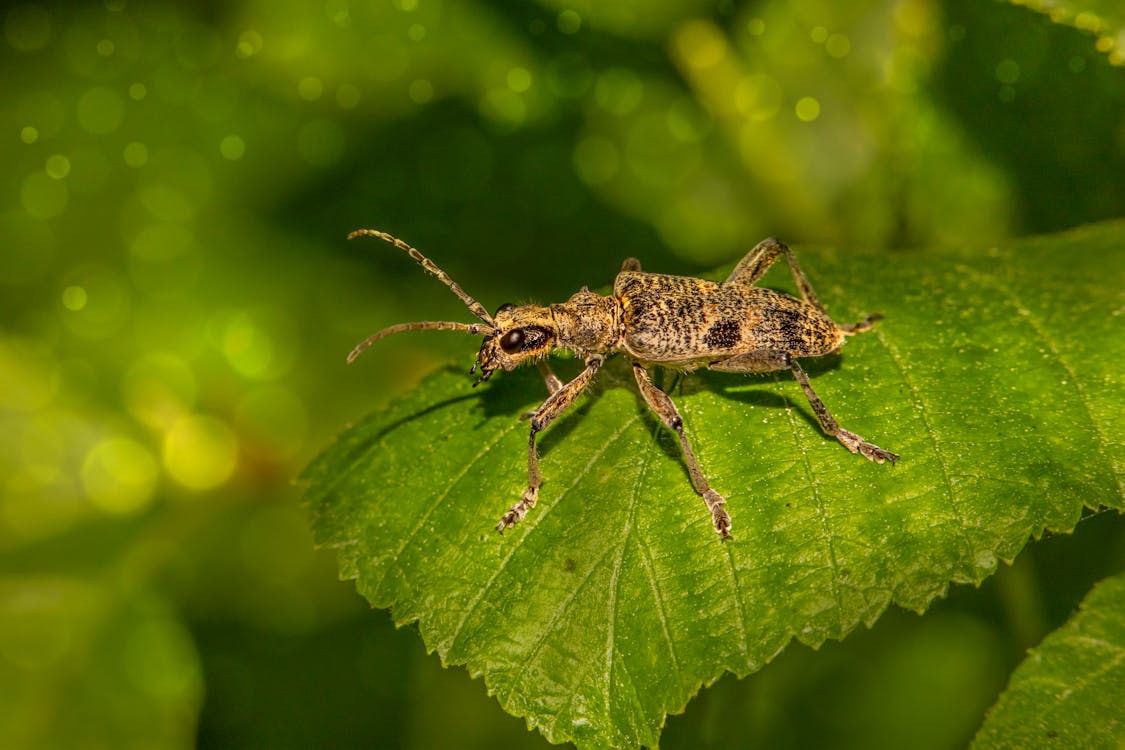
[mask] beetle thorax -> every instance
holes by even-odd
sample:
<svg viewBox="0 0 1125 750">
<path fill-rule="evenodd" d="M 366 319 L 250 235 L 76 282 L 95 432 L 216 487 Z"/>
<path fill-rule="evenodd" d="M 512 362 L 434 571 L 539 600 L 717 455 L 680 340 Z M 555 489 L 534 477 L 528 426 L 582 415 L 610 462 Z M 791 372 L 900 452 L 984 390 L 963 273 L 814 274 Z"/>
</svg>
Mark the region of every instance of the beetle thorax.
<svg viewBox="0 0 1125 750">
<path fill-rule="evenodd" d="M 557 347 L 573 350 L 581 355 L 597 352 L 608 352 L 617 348 L 620 340 L 621 305 L 615 297 L 599 295 L 584 289 L 571 297 L 567 302 L 550 306 L 557 328 Z"/>
</svg>

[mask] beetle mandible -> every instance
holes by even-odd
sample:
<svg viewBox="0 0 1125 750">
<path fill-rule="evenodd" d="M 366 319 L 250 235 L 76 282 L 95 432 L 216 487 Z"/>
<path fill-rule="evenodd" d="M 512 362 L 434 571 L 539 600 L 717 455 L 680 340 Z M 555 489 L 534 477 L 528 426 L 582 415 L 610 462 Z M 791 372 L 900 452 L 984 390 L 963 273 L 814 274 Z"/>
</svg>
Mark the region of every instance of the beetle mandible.
<svg viewBox="0 0 1125 750">
<path fill-rule="evenodd" d="M 452 290 L 483 323 L 432 321 L 397 324 L 377 332 L 355 347 L 347 358 L 349 363 L 372 344 L 389 335 L 412 330 L 450 330 L 485 336 L 470 374 L 481 371 L 474 387 L 500 369 L 510 371 L 526 362 L 537 362 L 550 395 L 529 417 L 528 480 L 520 500 L 503 515 L 496 528 L 501 532 L 521 521 L 536 504 L 543 479 L 539 466 L 535 437 L 564 413 L 590 384 L 607 356 L 619 352 L 629 358 L 640 393 L 665 426 L 677 434 L 693 488 L 704 500 L 716 532 L 724 539 L 730 536 L 731 522 L 723 497 L 712 488 L 692 450 L 680 414 L 669 396 L 654 384 L 648 369 L 653 366 L 689 371 L 700 367 L 724 372 L 757 373 L 789 369 L 802 388 L 824 433 L 875 463 L 894 462 L 900 457 L 841 427 L 813 389 L 797 358 L 822 356 L 837 351 L 849 336 L 869 329 L 882 315 L 872 313 L 856 324 L 839 325 L 829 317 L 789 247 L 773 237 L 756 244 L 722 283 L 695 278 L 641 272 L 639 260 L 627 258 L 615 280 L 612 295 L 602 296 L 584 287 L 565 302 L 546 306 L 503 304 L 493 316 L 434 263 L 402 240 L 379 230 L 359 229 L 347 237 L 373 236 L 397 246 Z M 772 263 L 784 255 L 802 298 L 755 286 Z M 553 350 L 572 350 L 586 365 L 575 378 L 564 384 L 543 361 Z"/>
</svg>

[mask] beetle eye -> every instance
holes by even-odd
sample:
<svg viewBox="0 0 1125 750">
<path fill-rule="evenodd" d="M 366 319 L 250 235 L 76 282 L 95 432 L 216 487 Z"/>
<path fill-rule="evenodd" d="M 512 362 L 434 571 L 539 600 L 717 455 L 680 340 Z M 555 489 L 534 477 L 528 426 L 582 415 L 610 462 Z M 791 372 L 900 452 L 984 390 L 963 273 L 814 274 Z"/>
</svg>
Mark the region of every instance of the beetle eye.
<svg viewBox="0 0 1125 750">
<path fill-rule="evenodd" d="M 524 342 L 524 334 L 523 330 L 518 328 L 510 331 L 501 338 L 500 345 L 503 350 L 508 353 L 514 353 L 520 349 Z"/>
<path fill-rule="evenodd" d="M 502 313 L 515 307 L 512 303 L 502 303 L 497 309 L 495 314 L 498 315 Z"/>
</svg>

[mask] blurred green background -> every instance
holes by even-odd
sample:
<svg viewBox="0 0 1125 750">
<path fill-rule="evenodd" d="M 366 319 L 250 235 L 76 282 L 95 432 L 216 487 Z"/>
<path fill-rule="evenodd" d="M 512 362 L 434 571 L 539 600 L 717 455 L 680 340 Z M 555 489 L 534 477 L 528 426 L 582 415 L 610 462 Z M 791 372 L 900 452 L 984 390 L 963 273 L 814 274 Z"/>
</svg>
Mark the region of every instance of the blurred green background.
<svg viewBox="0 0 1125 750">
<path fill-rule="evenodd" d="M 337 580 L 331 553 L 314 552 L 294 477 L 336 432 L 450 360 L 469 366 L 477 345 L 462 336 L 423 334 L 392 338 L 349 368 L 343 355 L 368 333 L 397 321 L 470 318 L 454 297 L 393 248 L 343 237 L 361 225 L 387 230 L 420 247 L 490 309 L 505 301 L 560 301 L 583 284 L 606 285 L 628 255 L 656 271 L 692 273 L 734 260 L 767 233 L 793 242 L 885 247 L 893 262 L 925 262 L 904 248 L 989 243 L 1125 214 L 1125 70 L 1120 49 L 1018 6 L 975 0 L 705 2 L 701 0 L 198 2 L 29 3 L 3 10 L 0 113 L 0 747 L 545 747 L 546 741 L 503 712 L 463 670 L 443 670 L 417 637 Z M 795 646 L 755 677 L 723 680 L 667 724 L 666 747 L 768 746 L 959 747 L 972 733 L 1026 647 L 1063 621 L 1093 580 L 1125 566 L 1123 520 L 1106 513 L 1086 518 L 1073 536 L 1046 539 L 978 590 L 959 588 L 924 618 L 893 610 L 873 629 L 814 652 Z"/>
</svg>

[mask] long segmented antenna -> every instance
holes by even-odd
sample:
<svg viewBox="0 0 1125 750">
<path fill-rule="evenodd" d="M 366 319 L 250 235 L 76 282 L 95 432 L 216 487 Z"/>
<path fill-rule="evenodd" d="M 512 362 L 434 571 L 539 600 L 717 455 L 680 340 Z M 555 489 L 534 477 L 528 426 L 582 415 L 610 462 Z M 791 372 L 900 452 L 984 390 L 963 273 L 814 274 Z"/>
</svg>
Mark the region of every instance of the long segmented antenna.
<svg viewBox="0 0 1125 750">
<path fill-rule="evenodd" d="M 354 348 L 347 357 L 347 362 L 351 363 L 366 349 L 384 337 L 397 333 L 415 330 L 442 330 L 459 331 L 479 335 L 490 335 L 496 331 L 490 326 L 475 323 L 471 324 L 446 321 L 426 321 L 409 323 L 397 324 L 381 330 L 370 336 Z"/>
<path fill-rule="evenodd" d="M 372 236 L 385 241 L 405 251 L 428 272 L 434 275 L 448 287 L 459 298 L 463 301 L 472 313 L 491 327 L 494 326 L 494 322 L 484 307 L 469 295 L 445 272 L 416 249 L 405 242 L 387 233 L 378 230 L 368 229 L 361 229 L 351 232 L 348 236 L 349 240 L 362 236 Z M 447 328 L 441 330 L 453 330 Z"/>
</svg>

